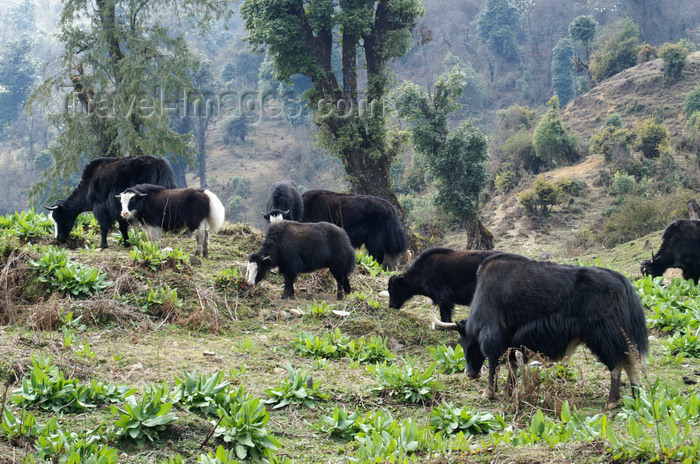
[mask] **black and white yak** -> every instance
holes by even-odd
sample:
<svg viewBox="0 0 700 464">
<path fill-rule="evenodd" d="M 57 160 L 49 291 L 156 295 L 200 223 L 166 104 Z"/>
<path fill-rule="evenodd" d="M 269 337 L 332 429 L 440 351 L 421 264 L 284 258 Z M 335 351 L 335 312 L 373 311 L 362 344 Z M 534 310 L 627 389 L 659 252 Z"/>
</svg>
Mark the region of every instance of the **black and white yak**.
<svg viewBox="0 0 700 464">
<path fill-rule="evenodd" d="M 143 183 L 150 183 L 169 188 L 176 187 L 173 170 L 165 159 L 152 156 L 139 156 L 122 158 L 106 157 L 98 158 L 90 162 L 84 167 L 80 183 L 66 199 L 60 200 L 47 207 L 49 214 L 55 225 L 55 237 L 60 244 L 67 240 L 79 214 L 91 210 L 100 226 L 101 236 L 100 248 L 107 248 L 107 237 L 114 221 L 118 222 L 124 245 L 128 247 L 128 222 L 122 218 L 119 200 L 114 197 L 129 187 Z"/>
<path fill-rule="evenodd" d="M 683 219 L 674 221 L 666 228 L 663 234 L 661 246 L 656 254 L 652 254 L 652 258 L 641 262 L 641 273 L 655 277 L 662 276 L 668 268 L 682 268 L 684 279 L 693 279 L 694 283 L 698 284 L 700 277 L 700 221 Z"/>
<path fill-rule="evenodd" d="M 123 219 L 133 223 L 137 223 L 143 227 L 150 241 L 160 242 L 162 231 L 179 231 L 186 228 L 195 233 L 197 245 L 195 255 L 208 256 L 208 235 L 207 225 L 213 234 L 223 225 L 225 217 L 224 207 L 215 194 L 209 190 L 192 188 L 174 189 L 166 189 L 161 186 L 149 184 L 141 184 L 126 189 L 119 196 L 121 203 L 121 215 Z"/>
<path fill-rule="evenodd" d="M 284 289 L 281 298 L 294 298 L 294 283 L 299 273 L 307 273 L 327 267 L 337 282 L 337 299 L 342 301 L 343 295 L 351 292 L 349 276 L 355 269 L 355 253 L 349 238 L 344 230 L 328 222 L 310 223 L 301 223 L 283 220 L 271 224 L 266 234 L 264 242 L 258 251 L 249 255 L 248 262 L 247 279 L 249 284 L 255 285 L 263 279 L 270 269 L 277 267 L 284 278 Z"/>
<path fill-rule="evenodd" d="M 389 268 L 393 268 L 401 255 L 408 248 L 408 241 L 402 223 L 393 205 L 384 199 L 375 196 L 337 193 L 325 190 L 308 190 L 302 195 L 303 201 L 303 217 L 301 222 L 318 222 L 323 221 L 330 222 L 344 229 L 347 233 L 353 246 L 357 248 L 364 245 L 371 256 L 379 263 Z"/>
<path fill-rule="evenodd" d="M 542 354 L 553 360 L 559 360 L 573 353 L 579 344 L 585 344 L 610 371 L 611 383 L 606 407 L 615 408 L 619 400 L 621 371 L 625 370 L 635 395 L 635 387 L 639 385 L 638 356 L 644 357 L 648 348 L 647 330 L 643 308 L 634 287 L 623 274 L 604 268 L 575 266 L 533 261 L 521 256 L 509 254 L 496 254 L 485 259 L 478 272 L 476 289 L 469 317 L 451 325 L 433 320 L 439 328 L 458 331 L 466 362 L 466 374 L 473 378 L 477 378 L 485 360 L 488 359 L 489 373 L 485 397 L 492 398 L 496 389 L 496 370 L 500 359 L 510 348 L 525 349 Z M 507 391 L 514 387 L 514 379 L 509 375 Z"/>
<path fill-rule="evenodd" d="M 477 270 L 484 259 L 496 253 L 495 251 L 478 251 L 474 250 L 458 251 L 443 247 L 433 247 L 424 251 L 399 275 L 394 275 L 388 281 L 389 303 L 389 308 L 400 309 L 407 300 L 416 295 L 428 296 L 440 309 L 440 317 L 443 322 L 451 322 L 455 304 L 470 305 L 475 291 Z"/>
<path fill-rule="evenodd" d="M 266 207 L 267 211 L 263 215 L 268 222 L 274 222 L 284 220 L 300 221 L 302 219 L 303 207 L 303 202 L 302 197 L 298 190 L 296 183 L 290 180 L 283 180 L 274 184 L 271 190 Z"/>
</svg>

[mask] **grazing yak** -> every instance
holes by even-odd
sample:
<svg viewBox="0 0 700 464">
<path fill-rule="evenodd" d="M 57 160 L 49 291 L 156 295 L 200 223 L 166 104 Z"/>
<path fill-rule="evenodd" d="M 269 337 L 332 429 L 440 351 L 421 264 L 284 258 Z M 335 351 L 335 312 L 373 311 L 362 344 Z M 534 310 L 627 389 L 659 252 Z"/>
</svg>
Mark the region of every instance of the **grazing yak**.
<svg viewBox="0 0 700 464">
<path fill-rule="evenodd" d="M 303 205 L 303 201 L 295 183 L 289 180 L 283 180 L 274 184 L 266 205 L 267 212 L 263 213 L 264 218 L 269 222 L 274 222 L 282 220 L 288 220 L 299 221 L 302 219 Z"/>
<path fill-rule="evenodd" d="M 173 170 L 164 159 L 152 156 L 139 156 L 122 158 L 106 157 L 98 158 L 90 162 L 84 167 L 80 183 L 66 199 L 60 200 L 46 208 L 50 211 L 49 216 L 55 224 L 55 237 L 59 243 L 64 243 L 68 238 L 77 217 L 80 213 L 91 210 L 100 225 L 101 235 L 100 248 L 107 248 L 107 236 L 114 221 L 118 221 L 120 231 L 122 235 L 124 246 L 128 246 L 128 222 L 121 217 L 119 201 L 114 197 L 127 188 L 142 183 L 156 184 L 168 188 L 176 187 Z"/>
<path fill-rule="evenodd" d="M 692 279 L 696 285 L 700 278 L 700 220 L 676 220 L 666 227 L 662 237 L 662 244 L 657 253 L 652 254 L 652 258 L 641 262 L 641 273 L 655 277 L 661 276 L 669 268 L 682 268 L 684 279 Z"/>
<path fill-rule="evenodd" d="M 145 229 L 149 240 L 159 243 L 162 231 L 179 231 L 185 228 L 195 232 L 197 245 L 195 255 L 208 256 L 208 237 L 207 224 L 214 234 L 223 225 L 225 209 L 215 194 L 208 190 L 191 188 L 175 189 L 166 189 L 161 186 L 150 184 L 140 184 L 125 190 L 118 196 L 121 200 L 121 214 L 124 219 L 133 223 L 137 223 Z"/>
<path fill-rule="evenodd" d="M 272 267 L 278 267 L 280 272 L 284 277 L 284 290 L 281 298 L 293 298 L 294 292 L 293 285 L 298 274 L 310 272 L 327 267 L 337 282 L 337 300 L 343 300 L 343 291 L 347 294 L 351 292 L 349 277 L 355 266 L 355 253 L 345 230 L 327 222 L 311 223 L 301 223 L 283 220 L 271 224 L 266 234 L 264 242 L 259 250 L 249 256 L 247 279 L 249 284 L 254 285 L 261 281 Z"/>
<path fill-rule="evenodd" d="M 453 309 L 455 304 L 470 305 L 475 291 L 477 270 L 484 259 L 496 253 L 495 251 L 458 251 L 443 247 L 432 247 L 422 252 L 402 274 L 393 276 L 388 280 L 389 308 L 399 309 L 409 299 L 415 295 L 421 295 L 429 297 L 440 309 L 440 317 L 443 322 L 451 322 Z"/>
<path fill-rule="evenodd" d="M 403 227 L 395 208 L 387 201 L 376 196 L 337 193 L 325 190 L 308 190 L 302 195 L 303 201 L 303 217 L 301 222 L 330 222 L 343 228 L 347 233 L 354 248 L 358 248 L 364 244 L 369 254 L 379 263 L 389 268 L 394 267 L 399 257 L 408 247 L 408 241 Z"/>
<path fill-rule="evenodd" d="M 450 324 L 434 321 L 439 328 L 458 331 L 466 362 L 466 374 L 473 378 L 478 377 L 484 360 L 488 359 L 489 369 L 488 384 L 483 396 L 492 398 L 496 389 L 496 371 L 499 361 L 509 348 L 524 349 L 543 354 L 554 361 L 570 355 L 580 343 L 586 345 L 611 372 L 611 385 L 606 407 L 615 408 L 619 400 L 621 369 L 625 370 L 633 388 L 639 385 L 640 379 L 637 369 L 637 355 L 646 355 L 648 345 L 647 330 L 643 308 L 635 290 L 629 281 L 619 273 L 605 268 L 585 267 L 533 261 L 521 256 L 510 254 L 496 254 L 485 259 L 478 272 L 476 289 L 469 318 Z M 513 388 L 514 381 L 509 374 L 507 392 Z"/>
</svg>

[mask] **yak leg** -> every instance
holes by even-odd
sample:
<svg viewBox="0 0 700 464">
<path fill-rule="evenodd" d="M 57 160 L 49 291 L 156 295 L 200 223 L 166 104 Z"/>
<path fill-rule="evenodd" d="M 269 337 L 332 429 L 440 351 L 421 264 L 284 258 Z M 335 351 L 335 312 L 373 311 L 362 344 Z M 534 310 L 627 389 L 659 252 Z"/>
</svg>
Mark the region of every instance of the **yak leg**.
<svg viewBox="0 0 700 464">
<path fill-rule="evenodd" d="M 160 245 L 161 236 L 162 234 L 162 230 L 160 227 L 154 226 L 146 225 L 145 230 L 147 237 L 149 241 L 154 242 Z"/>
<path fill-rule="evenodd" d="M 131 246 L 129 242 L 128 231 L 128 226 L 129 226 L 128 222 L 120 218 L 118 221 L 119 228 L 122 235 L 123 241 L 123 246 L 125 247 L 129 247 Z"/>
<path fill-rule="evenodd" d="M 520 371 L 521 377 L 525 388 L 527 388 L 529 381 L 528 373 L 523 354 L 518 350 L 514 350 L 514 358 L 509 356 L 509 370 L 506 385 L 506 392 L 507 396 L 511 396 L 515 390 L 517 382 L 517 372 Z"/>
<path fill-rule="evenodd" d="M 344 275 L 343 278 L 343 288 L 346 294 L 350 294 L 352 291 L 350 284 L 348 275 Z"/>
<path fill-rule="evenodd" d="M 489 399 L 493 399 L 497 390 L 496 379 L 496 374 L 498 363 L 498 358 L 494 359 L 489 359 L 489 371 L 487 383 L 487 387 L 482 396 L 484 398 Z"/>
<path fill-rule="evenodd" d="M 639 372 L 637 368 L 638 366 L 638 360 L 630 360 L 630 362 L 624 363 L 623 366 L 631 385 L 631 392 L 633 397 L 636 398 L 637 390 L 641 384 Z"/>
<path fill-rule="evenodd" d="M 615 409 L 618 405 L 620 397 L 620 386 L 622 365 L 618 365 L 613 369 L 611 371 L 611 383 L 609 395 L 606 406 L 606 409 Z"/>
<path fill-rule="evenodd" d="M 442 322 L 448 322 L 446 323 L 452 322 L 452 314 L 454 306 L 454 304 L 448 303 L 441 303 L 440 305 L 439 303 L 440 313 L 440 318 Z"/>
<path fill-rule="evenodd" d="M 208 251 L 208 247 L 205 242 L 206 242 L 206 238 L 205 221 L 203 221 L 197 228 L 194 233 L 196 241 L 196 247 L 195 256 L 200 256 L 207 257 Z M 206 252 L 204 251 L 206 248 Z"/>
<path fill-rule="evenodd" d="M 296 278 L 296 274 L 284 274 L 284 289 L 281 298 L 284 299 L 290 298 L 294 298 L 294 290 L 293 285 Z"/>
</svg>

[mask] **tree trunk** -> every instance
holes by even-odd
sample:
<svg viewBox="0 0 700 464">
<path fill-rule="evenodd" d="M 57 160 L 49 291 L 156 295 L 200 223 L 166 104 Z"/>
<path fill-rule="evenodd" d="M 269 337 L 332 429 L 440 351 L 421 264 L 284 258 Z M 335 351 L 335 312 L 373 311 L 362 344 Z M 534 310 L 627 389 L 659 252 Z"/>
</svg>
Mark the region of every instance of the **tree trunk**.
<svg viewBox="0 0 700 464">
<path fill-rule="evenodd" d="M 466 227 L 468 236 L 467 247 L 468 249 L 477 250 L 492 250 L 494 247 L 494 237 L 491 231 L 486 228 L 480 220 L 476 220 L 475 222 L 468 223 Z"/>
<path fill-rule="evenodd" d="M 199 116 L 198 121 L 197 139 L 198 147 L 198 161 L 200 184 L 200 188 L 207 188 L 207 178 L 206 155 L 206 127 L 207 125 L 206 118 Z"/>
</svg>

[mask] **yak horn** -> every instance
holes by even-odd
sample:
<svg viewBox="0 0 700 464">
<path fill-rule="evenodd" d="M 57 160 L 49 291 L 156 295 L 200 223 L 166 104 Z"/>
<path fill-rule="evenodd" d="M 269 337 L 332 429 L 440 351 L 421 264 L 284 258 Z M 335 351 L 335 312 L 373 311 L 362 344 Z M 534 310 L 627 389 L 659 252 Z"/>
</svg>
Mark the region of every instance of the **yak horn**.
<svg viewBox="0 0 700 464">
<path fill-rule="evenodd" d="M 453 323 L 447 323 L 443 322 L 437 318 L 436 312 L 434 308 L 433 313 L 433 320 L 430 327 L 434 330 L 438 329 L 446 331 L 458 330 L 457 328 L 457 324 Z"/>
<path fill-rule="evenodd" d="M 43 207 L 48 210 L 51 211 L 55 210 L 59 207 L 57 205 L 47 206 L 44 205 Z"/>
</svg>

